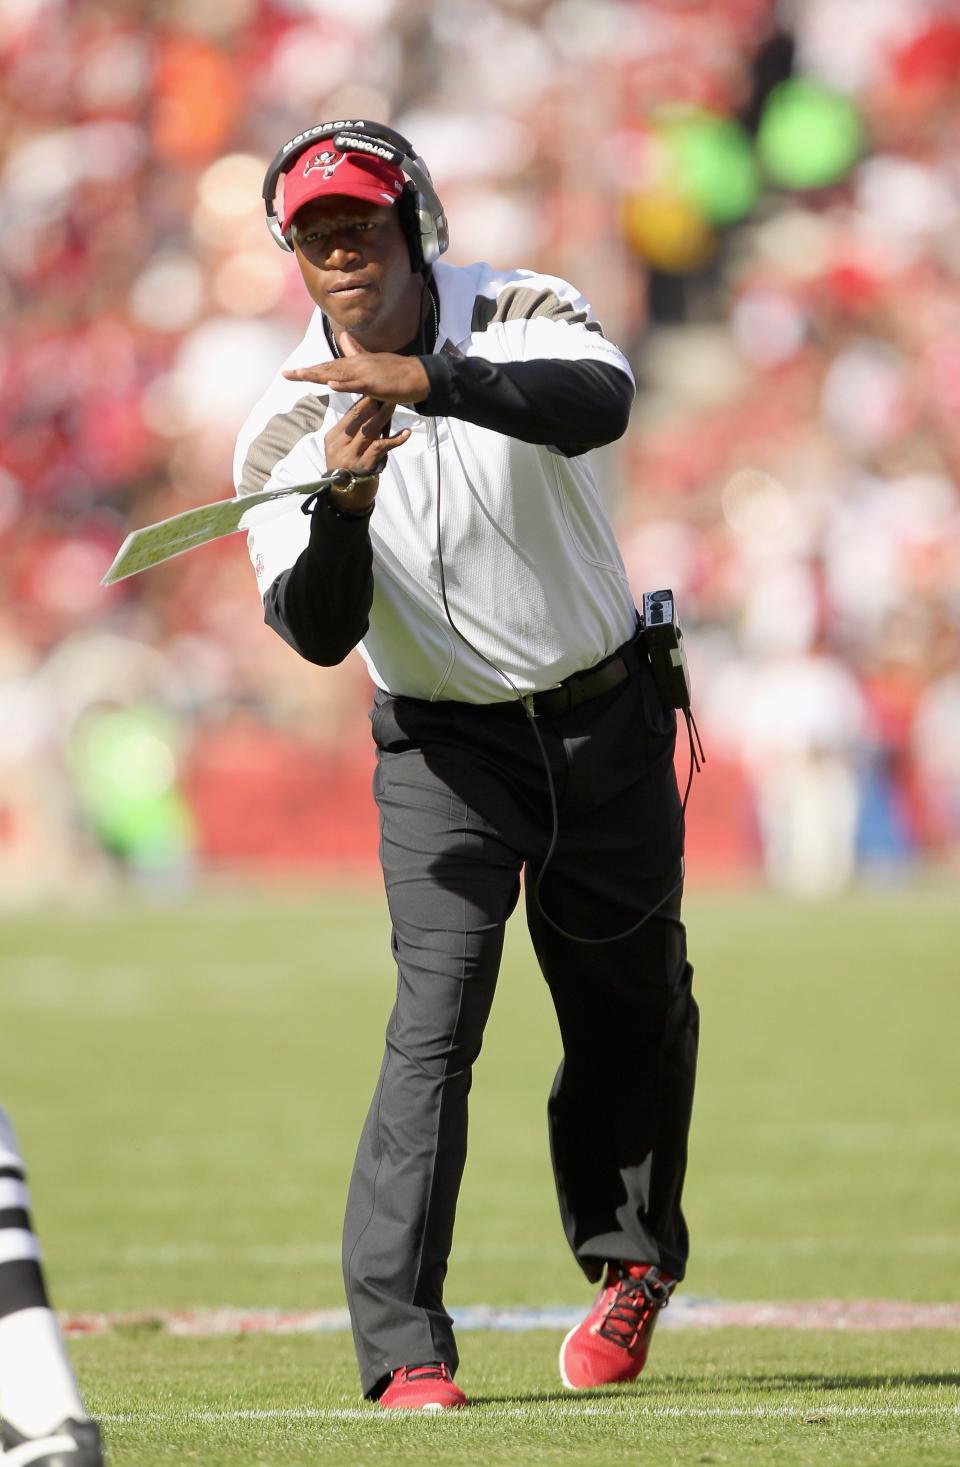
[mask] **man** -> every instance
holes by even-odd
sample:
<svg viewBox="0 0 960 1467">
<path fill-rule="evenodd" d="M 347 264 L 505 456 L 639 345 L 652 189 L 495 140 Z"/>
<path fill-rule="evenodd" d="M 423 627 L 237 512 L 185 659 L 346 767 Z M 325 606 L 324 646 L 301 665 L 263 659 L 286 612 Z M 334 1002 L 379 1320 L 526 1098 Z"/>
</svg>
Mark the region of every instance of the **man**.
<svg viewBox="0 0 960 1467">
<path fill-rule="evenodd" d="M 591 473 L 589 451 L 624 433 L 634 389 L 629 366 L 573 287 L 548 276 L 432 263 L 444 247 L 446 222 L 415 153 L 375 145 L 398 136 L 368 123 L 322 125 L 290 143 L 273 230 L 293 251 L 316 309 L 305 337 L 241 430 L 234 469 L 239 495 L 350 471 L 304 506 L 259 518 L 248 538 L 268 624 L 309 661 L 332 666 L 357 645 L 377 685 L 372 716 L 384 872 L 399 979 L 381 1074 L 359 1145 L 345 1219 L 344 1272 L 364 1393 L 388 1408 L 450 1409 L 467 1403 L 453 1379 L 459 1358 L 442 1295 L 466 1144 L 467 1093 L 496 983 L 505 923 L 516 904 L 525 867 L 528 929 L 556 1007 L 565 1053 L 548 1105 L 552 1154 L 566 1237 L 588 1280 L 603 1281 L 594 1309 L 564 1343 L 560 1371 L 572 1389 L 630 1380 L 642 1369 L 657 1313 L 684 1272 L 688 1239 L 680 1208 L 698 1026 L 681 920 L 682 817 L 673 767 L 675 714 L 661 706 L 637 631 L 635 603 Z"/>
<path fill-rule="evenodd" d="M 39 1245 L 30 1220 L 26 1173 L 13 1127 L 5 1111 L 0 1106 L 0 1460 L 18 1467 L 102 1467 L 103 1460 L 98 1426 L 88 1418 L 64 1347 L 57 1320 L 51 1309 L 40 1264 Z"/>
</svg>

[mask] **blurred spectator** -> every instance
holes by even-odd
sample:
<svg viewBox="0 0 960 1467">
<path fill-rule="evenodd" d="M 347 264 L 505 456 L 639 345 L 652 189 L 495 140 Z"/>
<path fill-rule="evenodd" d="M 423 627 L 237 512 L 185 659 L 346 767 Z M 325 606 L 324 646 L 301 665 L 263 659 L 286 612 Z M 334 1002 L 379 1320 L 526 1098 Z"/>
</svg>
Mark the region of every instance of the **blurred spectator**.
<svg viewBox="0 0 960 1467">
<path fill-rule="evenodd" d="M 837 889 L 861 865 L 960 853 L 960 492 L 960 21 L 945 0 L 392 0 L 121 0 L 0 0 L 0 311 L 0 538 L 7 569 L 0 605 L 0 866 L 16 899 L 72 886 L 101 849 L 163 852 L 169 870 L 189 871 L 194 840 L 201 859 L 348 860 L 365 845 L 336 830 L 354 790 L 361 823 L 369 754 L 342 739 L 368 689 L 356 658 L 328 674 L 294 667 L 252 611 L 240 543 L 209 547 L 105 593 L 97 582 L 128 528 L 229 493 L 233 432 L 264 378 L 301 334 L 307 307 L 296 277 L 264 231 L 259 193 L 264 164 L 284 138 L 323 116 L 376 116 L 405 130 L 428 161 L 449 211 L 455 259 L 515 259 L 587 282 L 608 330 L 635 358 L 640 386 L 632 433 L 606 457 L 603 491 L 619 517 L 635 592 L 672 583 L 688 629 L 705 743 L 724 765 L 724 797 L 695 790 L 690 811 L 692 872 L 698 849 L 749 869 L 757 831 L 768 877 L 804 893 Z M 242 781 L 244 762 L 277 791 L 276 815 L 238 822 L 216 761 Z M 290 769 L 315 786 L 293 819 L 285 791 Z M 136 800 L 112 779 L 121 763 L 138 790 Z"/>
<path fill-rule="evenodd" d="M 860 801 L 858 785 L 858 752 L 864 732 L 864 702 L 851 671 L 821 648 L 797 654 L 785 649 L 773 656 L 729 667 L 722 689 L 715 684 L 711 722 L 721 736 L 725 728 L 744 764 L 754 795 L 765 873 L 773 886 L 808 897 L 832 895 L 843 889 L 853 875 Z"/>
</svg>

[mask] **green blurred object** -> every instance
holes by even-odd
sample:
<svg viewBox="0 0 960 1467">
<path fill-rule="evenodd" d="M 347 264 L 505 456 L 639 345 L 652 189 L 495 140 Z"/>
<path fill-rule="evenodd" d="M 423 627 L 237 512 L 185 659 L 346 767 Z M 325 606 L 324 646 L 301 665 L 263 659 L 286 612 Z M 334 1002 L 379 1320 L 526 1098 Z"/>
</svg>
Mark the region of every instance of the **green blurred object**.
<svg viewBox="0 0 960 1467">
<path fill-rule="evenodd" d="M 158 710 L 141 706 L 123 707 L 101 706 L 88 710 L 75 727 L 69 740 L 68 757 L 79 804 L 99 842 L 125 863 L 142 870 L 159 871 L 174 868 L 189 854 L 194 840 L 191 814 L 177 786 L 173 728 L 169 719 Z"/>
<path fill-rule="evenodd" d="M 763 113 L 757 139 L 758 153 L 766 172 L 773 181 L 789 189 L 808 189 L 824 187 L 836 182 L 857 162 L 863 143 L 863 129 L 857 109 L 849 99 L 807 78 L 794 78 L 779 84 L 772 92 Z"/>
<path fill-rule="evenodd" d="M 713 225 L 729 225 L 746 216 L 754 206 L 759 190 L 758 171 L 750 139 L 739 123 L 704 110 L 695 110 L 670 117 L 660 126 L 660 133 L 674 157 L 677 183 L 682 194 Z"/>
</svg>

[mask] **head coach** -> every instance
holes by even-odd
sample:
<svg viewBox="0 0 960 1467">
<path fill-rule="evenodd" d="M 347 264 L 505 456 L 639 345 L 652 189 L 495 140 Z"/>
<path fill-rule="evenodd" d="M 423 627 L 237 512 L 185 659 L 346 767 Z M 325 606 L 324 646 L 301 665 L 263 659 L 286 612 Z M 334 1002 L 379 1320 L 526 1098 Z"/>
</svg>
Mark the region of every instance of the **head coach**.
<svg viewBox="0 0 960 1467">
<path fill-rule="evenodd" d="M 576 1262 L 601 1289 L 589 1314 L 562 1344 L 563 1383 L 575 1390 L 634 1380 L 643 1367 L 657 1314 L 684 1273 L 689 1245 L 681 1205 L 697 1046 L 697 1019 L 681 915 L 683 819 L 673 763 L 677 716 L 658 697 L 620 554 L 592 474 L 590 451 L 623 435 L 635 389 L 629 365 L 571 284 L 530 271 L 444 264 L 448 225 L 425 165 L 404 137 L 375 123 L 345 120 L 318 124 L 287 143 L 269 168 L 263 189 L 270 232 L 294 255 L 316 308 L 304 338 L 243 425 L 234 462 L 237 494 L 308 483 L 337 470 L 332 486 L 251 530 L 249 544 L 268 624 L 306 660 L 332 666 L 358 647 L 376 686 L 372 714 L 382 861 L 399 980 L 378 1084 L 360 1140 L 345 1216 L 344 1273 L 363 1391 L 386 1407 L 444 1409 L 467 1404 L 454 1378 L 459 1356 L 442 1295 L 466 1150 L 468 1093 L 498 975 L 505 927 L 525 880 L 528 929 L 557 1012 L 564 1054 L 548 1103 L 550 1145 L 563 1225 Z"/>
</svg>

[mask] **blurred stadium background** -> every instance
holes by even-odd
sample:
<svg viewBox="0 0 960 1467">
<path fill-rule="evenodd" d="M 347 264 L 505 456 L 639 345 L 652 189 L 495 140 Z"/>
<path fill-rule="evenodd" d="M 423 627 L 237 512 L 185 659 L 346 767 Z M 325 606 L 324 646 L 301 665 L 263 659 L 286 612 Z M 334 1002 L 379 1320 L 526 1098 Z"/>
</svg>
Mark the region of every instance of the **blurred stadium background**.
<svg viewBox="0 0 960 1467">
<path fill-rule="evenodd" d="M 301 664 L 263 625 L 242 538 L 211 546 L 105 592 L 98 582 L 127 530 L 229 492 L 233 434 L 261 385 L 302 332 L 308 305 L 295 267 L 268 239 L 258 198 L 264 163 L 287 136 L 324 116 L 371 116 L 399 126 L 428 160 L 451 219 L 452 259 L 545 269 L 576 281 L 635 364 L 640 388 L 630 435 L 602 458 L 602 476 L 636 591 L 672 584 L 686 625 L 708 765 L 689 812 L 691 879 L 756 877 L 795 895 L 833 895 L 862 873 L 893 877 L 960 856 L 960 15 L 948 0 L 259 0 L 0 0 L 0 302 L 5 320 L 0 366 L 0 887 L 8 904 L 110 891 L 123 882 L 177 891 L 205 872 L 372 871 L 376 852 L 365 673 L 358 658 L 328 673 Z"/>
</svg>

